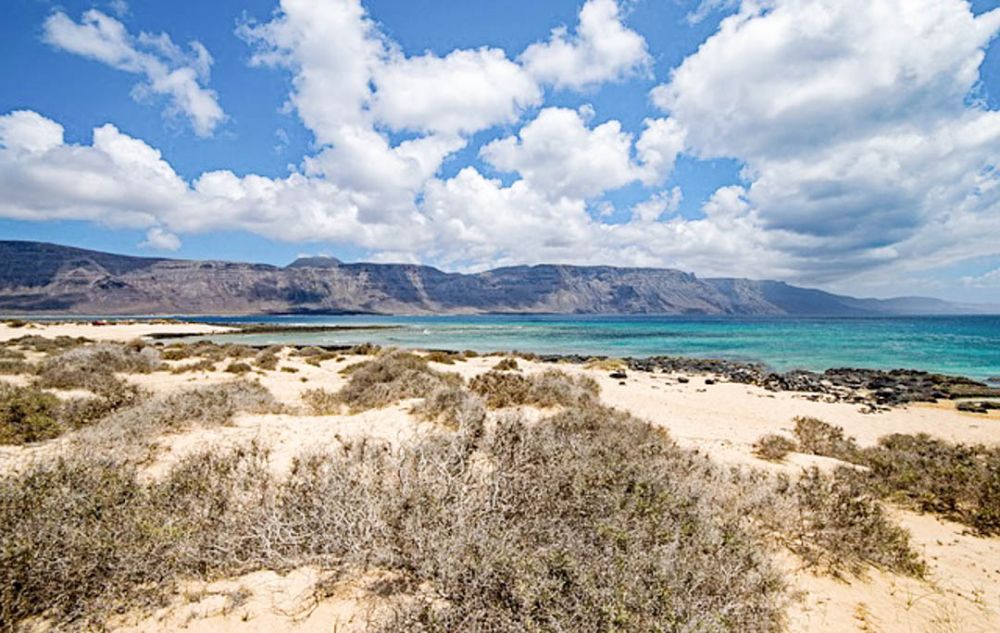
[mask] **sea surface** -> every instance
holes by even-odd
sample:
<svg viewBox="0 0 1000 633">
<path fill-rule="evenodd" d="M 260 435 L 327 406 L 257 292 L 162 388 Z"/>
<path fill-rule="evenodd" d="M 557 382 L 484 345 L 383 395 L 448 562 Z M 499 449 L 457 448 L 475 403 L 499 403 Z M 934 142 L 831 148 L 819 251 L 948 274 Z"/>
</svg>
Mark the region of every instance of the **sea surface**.
<svg viewBox="0 0 1000 633">
<path fill-rule="evenodd" d="M 500 316 L 435 316 L 417 317 L 349 316 L 202 317 L 196 320 L 212 323 L 229 322 L 306 325 L 395 326 L 391 328 L 347 330 L 316 333 L 253 334 L 224 337 L 227 341 L 255 344 L 280 344 L 348 345 L 367 342 L 408 348 L 489 351 L 519 351 L 552 354 L 602 355 L 611 357 L 673 355 L 761 362 L 776 370 L 805 369 L 820 371 L 835 367 L 857 367 L 881 369 L 904 368 L 966 376 L 983 380 L 1000 377 L 1000 316 L 837 318 L 665 316 L 567 316 L 506 315 Z"/>
</svg>

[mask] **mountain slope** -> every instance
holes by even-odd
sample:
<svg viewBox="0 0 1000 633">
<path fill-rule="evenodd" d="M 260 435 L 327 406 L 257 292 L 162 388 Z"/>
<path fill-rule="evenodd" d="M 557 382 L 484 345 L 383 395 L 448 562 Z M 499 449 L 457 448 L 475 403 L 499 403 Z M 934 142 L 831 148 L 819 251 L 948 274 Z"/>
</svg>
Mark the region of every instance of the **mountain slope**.
<svg viewBox="0 0 1000 633">
<path fill-rule="evenodd" d="M 507 267 L 474 274 L 447 273 L 432 267 L 406 264 L 342 263 L 333 258 L 302 258 L 284 268 L 260 264 L 131 257 L 36 242 L 0 241 L 0 311 L 9 313 L 128 314 L 249 314 L 278 313 L 395 313 L 399 314 L 515 312 L 597 314 L 869 315 L 961 312 L 969 308 L 931 299 L 909 298 L 885 300 L 857 299 L 771 281 L 736 279 L 701 279 L 690 273 L 667 269 L 548 265 Z"/>
</svg>

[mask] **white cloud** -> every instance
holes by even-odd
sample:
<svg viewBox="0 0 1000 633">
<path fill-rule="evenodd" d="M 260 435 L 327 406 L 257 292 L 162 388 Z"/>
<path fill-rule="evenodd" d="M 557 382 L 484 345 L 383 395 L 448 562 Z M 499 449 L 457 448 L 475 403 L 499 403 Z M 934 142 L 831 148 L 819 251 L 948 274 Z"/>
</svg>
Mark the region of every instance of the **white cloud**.
<svg viewBox="0 0 1000 633">
<path fill-rule="evenodd" d="M 619 121 L 610 121 L 589 129 L 577 111 L 563 108 L 548 108 L 541 111 L 535 119 L 520 129 L 518 137 L 509 137 L 491 142 L 480 149 L 482 157 L 499 170 L 519 173 L 532 188 L 550 197 L 590 198 L 625 185 L 634 180 L 637 175 L 630 156 L 632 136 L 622 131 Z"/>
<path fill-rule="evenodd" d="M 963 284 L 973 288 L 1000 288 L 1000 267 L 977 276 L 966 276 L 962 278 Z"/>
<path fill-rule="evenodd" d="M 657 119 L 648 119 L 644 122 L 645 128 L 636 144 L 636 149 L 644 170 L 641 179 L 647 184 L 657 184 L 663 181 L 673 170 L 677 156 L 684 150 L 685 144 L 686 131 L 671 118 L 659 118 Z"/>
<path fill-rule="evenodd" d="M 395 129 L 454 134 L 469 134 L 502 123 L 515 123 L 526 107 L 538 104 L 542 94 L 532 78 L 517 64 L 509 60 L 501 49 L 482 48 L 477 50 L 457 50 L 442 58 L 431 54 L 408 58 L 398 53 L 376 69 L 374 79 L 377 89 L 372 106 L 375 117 Z"/>
<path fill-rule="evenodd" d="M 1000 9 L 975 17 L 962 0 L 778 0 L 759 2 L 747 0 L 738 14 L 723 20 L 718 31 L 673 72 L 670 82 L 655 89 L 651 96 L 685 134 L 686 148 L 700 157 L 733 157 L 743 162 L 748 185 L 745 196 L 762 230 L 796 236 L 781 243 L 784 255 L 794 261 L 797 278 L 822 283 L 871 270 L 907 269 L 996 251 L 995 232 L 984 227 L 1000 225 L 995 166 L 1000 160 L 1000 115 L 968 105 L 966 98 L 977 83 L 985 47 L 1000 28 Z"/>
<path fill-rule="evenodd" d="M 617 81 L 633 75 L 648 73 L 652 63 L 645 41 L 641 35 L 629 29 L 622 23 L 617 0 L 587 0 L 579 13 L 579 23 L 574 34 L 570 35 L 564 26 L 554 29 L 549 40 L 531 45 L 522 53 L 520 60 L 531 74 L 540 81 L 561 88 L 579 89 L 609 81 Z"/>
<path fill-rule="evenodd" d="M 153 95 L 166 95 L 169 99 L 168 114 L 184 114 L 188 118 L 198 136 L 210 136 L 227 117 L 218 103 L 216 93 L 201 84 L 207 81 L 212 59 L 205 47 L 198 42 L 191 42 L 191 54 L 185 54 L 166 34 L 154 35 L 142 33 L 137 37 L 131 36 L 121 22 L 99 11 L 93 9 L 84 13 L 80 22 L 75 22 L 61 10 L 49 16 L 44 25 L 44 40 L 56 48 L 100 62 L 122 71 L 143 76 L 145 81 L 137 85 L 132 95 L 140 100 Z"/>
<path fill-rule="evenodd" d="M 181 241 L 177 236 L 158 227 L 154 227 L 147 231 L 146 239 L 138 245 L 142 248 L 164 251 L 177 251 L 181 245 Z"/>
<path fill-rule="evenodd" d="M 632 219 L 637 222 L 648 223 L 659 221 L 663 216 L 673 214 L 678 210 L 683 198 L 682 190 L 678 185 L 670 190 L 666 190 L 655 193 L 648 199 L 636 205 L 632 210 Z"/>
<path fill-rule="evenodd" d="M 23 151 L 31 153 L 44 152 L 63 143 L 63 127 L 57 123 L 46 118 L 33 111 L 21 110 L 0 117 L 0 145 L 11 151 Z"/>
</svg>

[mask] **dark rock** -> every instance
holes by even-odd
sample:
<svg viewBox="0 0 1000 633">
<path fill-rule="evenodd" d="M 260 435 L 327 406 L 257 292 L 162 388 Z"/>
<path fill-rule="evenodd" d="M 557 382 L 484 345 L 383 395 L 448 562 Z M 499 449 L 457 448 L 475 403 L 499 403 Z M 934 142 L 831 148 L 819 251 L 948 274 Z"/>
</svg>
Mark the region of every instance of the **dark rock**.
<svg viewBox="0 0 1000 633">
<path fill-rule="evenodd" d="M 615 371 L 611 373 L 610 372 L 609 377 L 613 379 L 618 379 L 620 380 L 628 378 L 626 372 L 622 371 Z"/>
<path fill-rule="evenodd" d="M 682 384 L 686 384 L 690 382 L 688 378 L 682 376 L 677 378 L 678 383 Z"/>
<path fill-rule="evenodd" d="M 708 378 L 710 379 L 706 379 L 704 383 L 706 385 L 712 385 L 716 384 L 716 380 L 712 379 Z"/>
</svg>

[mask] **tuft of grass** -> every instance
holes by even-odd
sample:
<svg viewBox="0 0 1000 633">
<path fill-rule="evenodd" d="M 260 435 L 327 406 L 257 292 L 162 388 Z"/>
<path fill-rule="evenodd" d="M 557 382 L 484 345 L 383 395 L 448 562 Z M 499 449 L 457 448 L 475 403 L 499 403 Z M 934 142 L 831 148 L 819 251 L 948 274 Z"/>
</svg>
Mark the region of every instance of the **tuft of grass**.
<svg viewBox="0 0 1000 633">
<path fill-rule="evenodd" d="M 176 366 L 171 369 L 171 374 L 180 374 L 192 372 L 210 372 L 215 371 L 216 361 L 209 359 L 203 359 L 196 362 L 179 365 Z"/>
<path fill-rule="evenodd" d="M 75 337 L 59 336 L 54 338 L 50 338 L 36 335 L 27 335 L 9 341 L 8 345 L 16 346 L 22 349 L 40 353 L 50 354 L 65 351 L 73 348 L 94 342 L 84 337 Z"/>
<path fill-rule="evenodd" d="M 783 461 L 789 452 L 796 451 L 798 449 L 796 442 L 786 437 L 774 434 L 769 434 L 760 438 L 753 446 L 753 453 L 758 457 L 765 460 L 775 462 L 779 462 Z"/>
<path fill-rule="evenodd" d="M 492 370 L 472 378 L 469 386 L 470 390 L 482 396 L 489 408 L 502 408 L 527 405 L 543 408 L 559 406 L 569 406 L 595 399 L 600 391 L 597 383 L 591 378 L 584 376 L 573 377 L 559 370 L 548 370 L 540 374 L 529 376 Z"/>
<path fill-rule="evenodd" d="M 440 387 L 462 385 L 462 379 L 458 375 L 438 372 L 430 369 L 426 359 L 412 353 L 400 351 L 391 351 L 379 355 L 372 360 L 362 362 L 351 368 L 348 382 L 339 393 L 340 399 L 354 412 L 387 406 L 405 399 L 423 397 Z"/>
<path fill-rule="evenodd" d="M 159 351 L 154 347 L 137 343 L 124 345 L 112 344 L 99 344 L 76 347 L 43 361 L 38 370 L 36 385 L 45 388 L 68 389 L 87 389 L 99 395 L 121 389 L 121 381 L 114 373 L 149 373 L 163 367 Z"/>
</svg>

